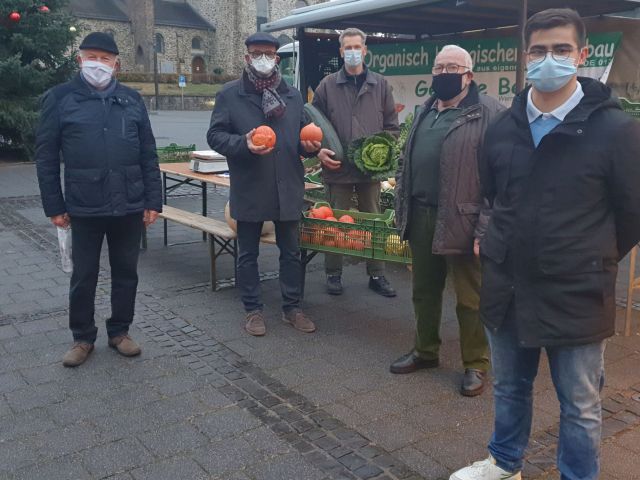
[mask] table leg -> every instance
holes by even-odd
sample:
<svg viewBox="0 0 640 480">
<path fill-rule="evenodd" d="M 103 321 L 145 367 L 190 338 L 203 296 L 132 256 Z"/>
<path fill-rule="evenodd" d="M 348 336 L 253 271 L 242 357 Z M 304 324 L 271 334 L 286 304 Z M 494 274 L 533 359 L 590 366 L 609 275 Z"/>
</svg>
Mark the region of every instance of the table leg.
<svg viewBox="0 0 640 480">
<path fill-rule="evenodd" d="M 628 284 L 626 308 L 625 317 L 625 321 L 624 336 L 630 336 L 631 334 L 632 313 L 633 299 L 633 295 L 635 280 L 635 268 L 637 256 L 638 247 L 635 245 L 631 251 L 629 271 Z"/>
<path fill-rule="evenodd" d="M 162 181 L 163 187 L 162 191 L 163 199 L 163 204 L 166 205 L 167 203 L 167 177 L 166 172 L 163 172 L 162 177 Z M 163 219 L 163 235 L 164 245 L 167 246 L 168 244 L 168 223 L 166 219 Z"/>
<path fill-rule="evenodd" d="M 202 214 L 205 218 L 207 215 L 207 208 L 208 210 L 207 201 L 207 185 L 205 182 L 201 182 L 202 194 Z M 206 241 L 206 235 L 203 231 L 203 240 Z"/>
</svg>

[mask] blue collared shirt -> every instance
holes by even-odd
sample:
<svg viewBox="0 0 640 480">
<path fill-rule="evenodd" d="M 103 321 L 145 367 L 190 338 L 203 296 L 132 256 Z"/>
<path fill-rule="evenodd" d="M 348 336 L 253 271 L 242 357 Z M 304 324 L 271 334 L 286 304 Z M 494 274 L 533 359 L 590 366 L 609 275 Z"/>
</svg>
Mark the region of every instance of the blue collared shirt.
<svg viewBox="0 0 640 480">
<path fill-rule="evenodd" d="M 544 136 L 554 129 L 558 125 L 563 121 L 570 111 L 576 107 L 584 96 L 583 89 L 578 81 L 576 88 L 573 94 L 561 105 L 551 112 L 544 113 L 535 106 L 532 100 L 532 89 L 529 90 L 526 112 L 535 146 L 537 147 Z"/>
</svg>

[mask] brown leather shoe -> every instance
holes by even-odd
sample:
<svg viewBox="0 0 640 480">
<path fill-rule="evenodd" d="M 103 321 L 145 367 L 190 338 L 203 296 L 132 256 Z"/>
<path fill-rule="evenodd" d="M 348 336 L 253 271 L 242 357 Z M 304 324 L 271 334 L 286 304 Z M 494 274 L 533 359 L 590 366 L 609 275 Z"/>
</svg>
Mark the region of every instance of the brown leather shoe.
<svg viewBox="0 0 640 480">
<path fill-rule="evenodd" d="M 486 372 L 476 369 L 465 369 L 465 371 L 460 391 L 463 396 L 476 396 L 482 394 L 485 388 L 487 379 L 486 376 Z"/>
<path fill-rule="evenodd" d="M 128 335 L 121 335 L 115 337 L 109 338 L 108 343 L 110 347 L 115 349 L 122 355 L 127 357 L 131 357 L 139 355 L 141 353 L 141 349 L 137 343 Z"/>
<path fill-rule="evenodd" d="M 250 335 L 257 336 L 264 336 L 266 332 L 266 328 L 262 311 L 258 310 L 247 312 L 246 319 L 245 329 Z"/>
<path fill-rule="evenodd" d="M 283 312 L 282 318 L 285 323 L 288 323 L 298 330 L 305 333 L 313 333 L 316 329 L 315 325 L 312 320 L 307 317 L 300 309 L 295 309 L 288 312 Z"/>
<path fill-rule="evenodd" d="M 69 350 L 64 354 L 62 363 L 64 367 L 76 367 L 84 363 L 94 348 L 94 346 L 92 343 L 80 342 L 75 342 Z"/>
</svg>

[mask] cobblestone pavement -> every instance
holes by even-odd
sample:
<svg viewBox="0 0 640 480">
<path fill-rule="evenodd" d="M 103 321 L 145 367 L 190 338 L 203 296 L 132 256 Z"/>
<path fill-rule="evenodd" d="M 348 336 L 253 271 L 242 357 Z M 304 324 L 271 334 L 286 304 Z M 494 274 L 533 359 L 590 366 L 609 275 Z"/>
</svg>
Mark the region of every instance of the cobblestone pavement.
<svg viewBox="0 0 640 480">
<path fill-rule="evenodd" d="M 126 360 L 107 348 L 103 327 L 90 360 L 79 369 L 64 369 L 59 362 L 71 339 L 66 327 L 68 275 L 60 271 L 55 232 L 41 212 L 32 165 L 0 165 L 0 314 L 0 479 L 52 479 L 101 478 L 124 479 L 369 479 L 446 479 L 451 470 L 484 456 L 492 420 L 491 391 L 478 398 L 462 398 L 456 391 L 461 376 L 453 298 L 448 288 L 443 327 L 442 368 L 405 377 L 388 374 L 388 364 L 411 346 L 413 332 L 408 273 L 403 267 L 389 266 L 388 276 L 399 291 L 398 299 L 379 298 L 367 290 L 363 264 L 345 267 L 345 295 L 334 300 L 323 293 L 321 259 L 315 259 L 308 274 L 305 307 L 319 325 L 316 335 L 302 335 L 278 321 L 279 301 L 278 280 L 263 281 L 268 333 L 264 338 L 248 337 L 242 330 L 242 310 L 234 288 L 213 292 L 208 289 L 207 247 L 201 243 L 164 248 L 161 224 L 149 229 L 149 249 L 141 254 L 139 296 L 132 335 L 143 345 L 143 356 Z M 608 342 L 602 479 L 640 479 L 640 380 L 638 372 L 640 336 L 615 336 Z M 525 478 L 558 478 L 553 466 L 558 430 L 558 406 L 544 359 L 536 387 L 534 432 L 527 458 Z M 98 326 L 109 314 L 109 274 L 104 254 L 97 301 Z M 260 262 L 268 280 L 277 266 L 277 249 L 264 247 Z M 170 241 L 199 240 L 199 233 L 170 224 Z M 210 214 L 221 215 L 226 191 L 210 189 Z M 198 197 L 180 197 L 170 203 L 197 211 Z M 234 266 L 229 257 L 220 259 L 219 277 L 231 277 Z"/>
</svg>

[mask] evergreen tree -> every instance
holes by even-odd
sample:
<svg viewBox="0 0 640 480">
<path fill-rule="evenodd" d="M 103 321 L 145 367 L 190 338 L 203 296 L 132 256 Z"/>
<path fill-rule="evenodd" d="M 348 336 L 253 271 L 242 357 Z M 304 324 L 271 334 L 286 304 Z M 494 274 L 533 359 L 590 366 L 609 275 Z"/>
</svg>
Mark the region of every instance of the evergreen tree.
<svg viewBox="0 0 640 480">
<path fill-rule="evenodd" d="M 38 117 L 38 97 L 52 86 L 67 80 L 75 68 L 74 57 L 71 47 L 76 34 L 73 26 L 73 19 L 67 9 L 67 0 L 0 0 L 0 151 L 16 151 L 30 157 L 33 152 L 34 142 L 34 131 Z"/>
</svg>

